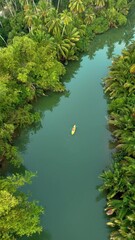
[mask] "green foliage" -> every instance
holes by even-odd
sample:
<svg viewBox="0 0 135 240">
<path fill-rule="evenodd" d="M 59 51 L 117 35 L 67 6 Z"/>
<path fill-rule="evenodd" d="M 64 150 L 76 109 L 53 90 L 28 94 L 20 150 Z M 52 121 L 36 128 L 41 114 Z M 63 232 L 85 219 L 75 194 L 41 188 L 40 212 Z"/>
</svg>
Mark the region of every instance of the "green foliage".
<svg viewBox="0 0 135 240">
<path fill-rule="evenodd" d="M 102 33 L 108 29 L 108 25 L 111 27 L 115 27 L 119 25 L 125 24 L 127 15 L 130 7 L 130 1 L 124 0 L 108 0 L 110 1 L 102 0 L 95 0 L 97 1 L 89 0 L 63 1 L 59 1 L 53 6 L 50 1 L 42 1 L 44 0 L 36 1 L 29 1 L 20 0 L 10 1 L 7 5 L 7 1 L 1 0 L 1 4 L 4 11 L 3 13 L 10 23 L 6 25 L 3 29 L 2 37 L 5 39 L 7 38 L 7 34 L 9 33 L 8 37 L 10 42 L 15 36 L 21 36 L 26 35 L 28 31 L 33 33 L 33 30 L 39 29 L 47 33 L 49 31 L 54 37 L 58 34 L 63 34 L 66 27 L 68 20 L 68 24 L 72 21 L 72 28 L 76 27 L 78 28 L 80 24 L 76 25 L 76 21 L 78 22 L 77 18 L 82 21 L 82 24 L 91 25 L 91 24 L 95 18 L 99 18 L 95 24 L 95 33 Z M 65 4 L 66 10 L 62 8 Z M 9 26 L 11 25 L 10 29 L 5 29 Z M 76 48 L 74 52 L 76 52 Z"/>
<path fill-rule="evenodd" d="M 134 92 L 135 88 L 134 83 L 135 78 L 134 77 L 135 48 L 135 41 L 123 51 L 122 50 L 122 55 L 115 58 L 111 67 L 110 68 L 109 76 L 105 80 L 105 85 L 104 89 L 109 99 L 109 121 L 108 121 L 112 134 L 114 138 L 114 142 L 116 150 L 116 153 L 113 155 L 114 161 L 111 168 L 103 173 L 101 176 L 103 180 L 103 184 L 100 189 L 100 190 L 105 192 L 107 197 L 107 207 L 105 210 L 107 215 L 110 215 L 110 219 L 107 225 L 113 228 L 110 239 L 114 240 L 121 239 L 129 240 L 133 240 L 135 235 L 135 180 L 135 129 L 135 97 Z"/>
<path fill-rule="evenodd" d="M 133 64 L 130 68 L 130 73 L 135 74 L 135 64 Z"/>
<path fill-rule="evenodd" d="M 63 85 L 60 83 L 59 78 L 65 71 L 63 65 L 57 61 L 55 48 L 52 48 L 51 44 L 49 43 L 42 45 L 34 41 L 26 36 L 22 37 L 17 37 L 13 39 L 13 44 L 8 46 L 7 48 L 3 48 L 0 52 L 0 91 L 1 89 L 0 102 L 1 106 L 0 111 L 0 130 L 1 156 L 2 160 L 5 157 L 13 162 L 13 159 L 17 160 L 17 158 L 11 150 L 13 148 L 5 147 L 12 143 L 14 132 L 20 128 L 30 125 L 35 122 L 39 120 L 39 114 L 33 112 L 31 102 L 39 95 L 43 95 L 45 91 L 63 91 L 64 89 Z"/>
<path fill-rule="evenodd" d="M 91 25 L 91 29 L 95 34 L 99 34 L 104 32 L 108 30 L 109 28 L 108 21 L 103 17 L 99 17 L 95 19 Z"/>
<path fill-rule="evenodd" d="M 15 240 L 19 238 L 17 237 L 24 236 L 31 236 L 32 234 L 37 232 L 40 233 L 42 229 L 39 224 L 40 222 L 39 218 L 43 210 L 40 206 L 38 206 L 37 202 L 29 202 L 27 197 L 22 193 L 17 190 L 26 183 L 31 183 L 31 177 L 35 176 L 33 174 L 29 172 L 25 172 L 25 173 L 24 177 L 18 174 L 10 176 L 5 179 L 1 178 L 0 181 L 0 238 L 4 240 Z"/>
<path fill-rule="evenodd" d="M 123 14 L 119 13 L 117 16 L 117 18 L 118 26 L 125 25 L 127 21 L 127 19 Z"/>
<path fill-rule="evenodd" d="M 35 39 L 35 33 L 38 40 L 37 32 L 40 32 L 41 36 L 50 34 L 50 42 L 54 37 L 54 44 L 56 44 L 57 54 L 58 60 L 62 61 L 72 60 L 76 59 L 77 52 L 86 49 L 82 46 L 83 41 L 85 41 L 85 35 L 87 40 L 90 40 L 93 38 L 93 33 L 98 34 L 108 30 L 110 26 L 111 27 L 116 27 L 119 25 L 125 24 L 127 18 L 123 15 L 127 15 L 129 7 L 127 1 L 122 2 L 115 0 L 110 0 L 109 3 L 106 1 L 99 0 L 95 2 L 91 0 L 83 1 L 79 0 L 73 1 L 69 1 L 67 8 L 60 12 L 59 8 L 61 4 L 61 1 L 59 1 L 55 4 L 56 8 L 51 5 L 50 1 L 45 2 L 41 0 L 36 5 L 29 1 L 25 2 L 24 0 L 22 5 L 24 9 L 23 13 L 24 15 L 24 19 L 22 19 L 22 24 L 25 25 L 25 29 L 29 29 L 30 36 L 33 35 L 33 39 Z M 70 33 L 74 31 L 74 27 L 78 29 L 78 39 L 73 46 L 72 42 L 70 43 L 70 47 L 65 47 L 65 40 L 70 40 Z M 14 32 L 12 31 L 9 35 L 10 38 L 12 38 L 12 32 L 14 37 Z M 21 26 L 19 23 L 20 32 L 23 34 L 24 31 L 21 30 Z M 88 32 L 91 33 L 88 39 Z M 18 36 L 18 29 L 16 33 Z M 83 25 L 83 31 L 81 30 Z M 92 29 L 89 31 L 86 29 Z M 127 10 L 124 12 L 125 8 Z M 70 28 L 70 32 L 68 30 Z M 15 27 L 12 28 L 15 29 Z"/>
<path fill-rule="evenodd" d="M 24 17 L 24 12 L 22 11 L 20 12 L 18 12 L 14 17 L 10 18 L 10 22 L 11 30 L 8 35 L 8 42 L 12 42 L 12 39 L 16 36 L 22 36 L 28 33 L 28 30 L 26 24 L 25 26 Z"/>
<path fill-rule="evenodd" d="M 6 43 L 8 39 L 8 34 L 11 30 L 10 22 L 9 19 L 2 17 L 0 17 L 0 37 L 1 35 L 0 40 L 0 47 L 6 46 L 6 45 L 5 41 Z"/>
<path fill-rule="evenodd" d="M 84 1 L 80 0 L 70 0 L 69 5 L 70 11 L 74 13 L 79 13 L 77 14 L 81 13 L 85 11 L 85 8 Z"/>
</svg>

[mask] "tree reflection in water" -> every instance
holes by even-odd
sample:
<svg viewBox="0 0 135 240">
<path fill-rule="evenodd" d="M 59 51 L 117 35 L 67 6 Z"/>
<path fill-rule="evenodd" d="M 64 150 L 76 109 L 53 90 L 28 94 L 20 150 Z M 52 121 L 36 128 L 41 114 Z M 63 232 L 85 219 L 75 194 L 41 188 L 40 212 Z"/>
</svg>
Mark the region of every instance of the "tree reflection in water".
<svg viewBox="0 0 135 240">
<path fill-rule="evenodd" d="M 121 44 L 122 42 L 127 46 L 131 41 L 134 37 L 135 31 L 135 11 L 133 11 L 129 13 L 129 16 L 126 25 L 119 28 L 108 30 L 107 32 L 97 36 L 94 40 L 95 41 L 91 42 L 88 52 L 89 58 L 92 59 L 94 58 L 95 54 L 99 49 L 103 49 L 106 45 L 108 49 L 107 52 L 108 59 L 112 58 L 114 54 L 115 44 Z"/>
</svg>

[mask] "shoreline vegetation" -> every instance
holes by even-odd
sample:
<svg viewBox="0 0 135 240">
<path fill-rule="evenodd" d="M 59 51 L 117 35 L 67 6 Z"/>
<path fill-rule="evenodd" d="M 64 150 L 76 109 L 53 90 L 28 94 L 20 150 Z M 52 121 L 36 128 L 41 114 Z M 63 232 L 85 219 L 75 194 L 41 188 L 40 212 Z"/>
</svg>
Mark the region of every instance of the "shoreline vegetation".
<svg viewBox="0 0 135 240">
<path fill-rule="evenodd" d="M 135 237 L 135 93 L 135 41 L 127 47 L 127 48 L 123 50 L 121 55 L 114 58 L 113 62 L 108 75 L 104 80 L 104 89 L 106 94 L 108 98 L 108 108 L 109 118 L 108 122 L 113 138 L 113 145 L 115 152 L 113 155 L 113 163 L 109 170 L 105 171 L 101 176 L 103 181 L 103 185 L 101 186 L 100 190 L 104 192 L 107 197 L 107 206 L 105 210 L 107 215 L 110 216 L 109 222 L 106 224 L 113 229 L 110 236 L 111 240 L 123 239 L 128 240 L 133 240 Z"/>
<path fill-rule="evenodd" d="M 46 96 L 48 91 L 55 92 L 67 91 L 61 82 L 61 78 L 65 73 L 65 67 L 68 63 L 68 61 L 77 60 L 80 52 L 84 52 L 97 34 L 103 33 L 109 29 L 118 27 L 126 24 L 128 13 L 132 6 L 133 1 L 122 0 L 83 0 L 57 1 L 54 6 L 52 2 L 48 0 L 32 0 L 11 0 L 7 2 L 6 0 L 0 0 L 0 22 L 1 26 L 0 31 L 0 135 L 0 162 L 1 168 L 5 161 L 9 162 L 19 168 L 21 161 L 18 156 L 17 150 L 13 143 L 14 138 L 20 130 L 37 122 L 40 120 L 40 113 L 34 112 L 32 104 L 39 96 Z M 111 234 L 111 239 L 115 240 L 120 239 L 128 239 L 132 240 L 135 233 L 134 224 L 134 206 L 130 212 L 128 203 L 132 205 L 135 197 L 132 192 L 133 184 L 133 160 L 135 155 L 134 151 L 133 129 L 134 117 L 135 113 L 134 106 L 133 86 L 135 66 L 134 65 L 134 51 L 133 47 L 129 47 L 119 58 L 115 58 L 110 71 L 111 76 L 106 79 L 105 84 L 105 92 L 110 96 L 109 107 L 109 123 L 112 127 L 114 136 L 117 140 L 115 146 L 117 150 L 113 167 L 102 174 L 104 183 L 101 189 L 107 193 L 107 208 L 106 213 L 113 216 L 108 224 L 117 230 Z M 21 236 L 30 236 L 34 233 L 41 231 L 40 222 L 40 215 L 44 210 L 35 202 L 30 202 L 27 197 L 18 190 L 23 185 L 30 182 L 31 177 L 33 177 L 33 173 L 25 172 L 24 176 L 17 174 L 0 178 L 0 237 L 4 240 L 14 240 Z M 126 180 L 125 183 L 119 183 L 120 179 Z M 127 189 L 128 181 L 132 188 Z M 133 119 L 128 118 L 130 113 Z M 122 77 L 124 84 L 120 81 Z"/>
</svg>

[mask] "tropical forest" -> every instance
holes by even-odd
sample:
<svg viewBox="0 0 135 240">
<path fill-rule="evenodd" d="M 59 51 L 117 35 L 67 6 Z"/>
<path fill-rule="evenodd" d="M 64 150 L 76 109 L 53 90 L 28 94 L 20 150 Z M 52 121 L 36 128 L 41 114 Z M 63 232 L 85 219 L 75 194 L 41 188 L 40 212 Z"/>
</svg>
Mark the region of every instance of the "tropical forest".
<svg viewBox="0 0 135 240">
<path fill-rule="evenodd" d="M 135 91 L 135 0 L 0 0 L 0 240 L 72 240 L 91 239 L 96 240 L 100 239 L 109 240 L 135 240 Z"/>
</svg>

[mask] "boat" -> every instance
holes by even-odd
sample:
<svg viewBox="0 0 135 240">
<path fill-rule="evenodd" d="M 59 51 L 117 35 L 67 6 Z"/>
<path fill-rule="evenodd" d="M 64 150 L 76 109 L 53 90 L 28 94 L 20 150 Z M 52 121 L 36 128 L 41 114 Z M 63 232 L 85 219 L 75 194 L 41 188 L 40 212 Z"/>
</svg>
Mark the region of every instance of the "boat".
<svg viewBox="0 0 135 240">
<path fill-rule="evenodd" d="M 108 216 L 113 214 L 115 211 L 116 210 L 112 208 L 109 208 L 105 209 L 106 213 Z M 106 212 L 106 210 L 107 210 L 107 211 Z"/>
<path fill-rule="evenodd" d="M 76 131 L 76 125 L 73 125 L 71 132 L 71 135 L 74 135 Z"/>
</svg>

